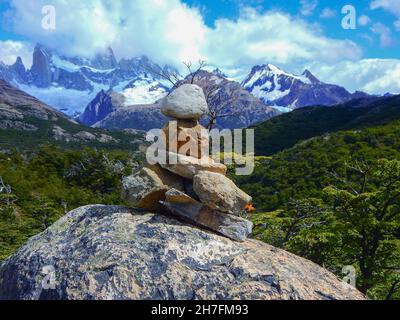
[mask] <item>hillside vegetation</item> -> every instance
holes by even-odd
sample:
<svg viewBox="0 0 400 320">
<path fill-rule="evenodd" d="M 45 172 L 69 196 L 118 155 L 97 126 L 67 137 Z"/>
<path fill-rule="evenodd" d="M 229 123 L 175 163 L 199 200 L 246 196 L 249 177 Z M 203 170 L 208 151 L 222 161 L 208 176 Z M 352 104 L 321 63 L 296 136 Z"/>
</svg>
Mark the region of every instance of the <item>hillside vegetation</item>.
<svg viewBox="0 0 400 320">
<path fill-rule="evenodd" d="M 5 258 L 21 246 L 29 237 L 42 231 L 67 212 L 78 207 L 89 204 L 123 204 L 120 198 L 120 182 L 123 175 L 127 175 L 136 164 L 130 153 L 117 151 L 98 151 L 92 148 L 87 148 L 83 150 L 67 150 L 51 145 L 45 145 L 34 152 L 21 154 L 15 150 L 5 154 L 0 154 L 0 260 Z"/>
<path fill-rule="evenodd" d="M 400 118 L 400 96 L 370 99 L 360 99 L 343 104 L 331 107 L 321 106 L 309 107 L 298 109 L 265 122 L 253 127 L 255 130 L 255 144 L 256 154 L 261 155 L 271 155 L 288 148 L 294 146 L 297 142 L 328 133 L 345 130 L 352 130 L 385 124 Z"/>
<path fill-rule="evenodd" d="M 359 109 L 351 110 L 336 108 L 309 108 L 290 115 L 284 115 L 260 125 L 259 128 L 268 128 L 264 137 L 260 129 L 256 134 L 258 141 L 258 154 L 263 154 L 259 141 L 265 141 L 266 151 L 275 148 L 269 139 L 279 136 L 278 132 L 282 132 L 282 143 L 294 145 L 256 163 L 256 170 L 251 176 L 233 177 L 244 190 L 253 196 L 254 206 L 259 210 L 253 217 L 256 226 L 254 234 L 256 238 L 302 256 L 328 268 L 342 278 L 354 267 L 356 286 L 372 298 L 385 299 L 400 299 L 400 119 L 400 105 L 396 97 L 378 102 L 364 110 Z M 284 125 L 284 118 L 293 120 L 291 128 Z M 299 134 L 300 138 L 296 137 L 300 127 L 309 129 Z M 338 111 L 337 118 L 333 119 L 334 111 Z M 340 126 L 348 130 L 337 131 Z M 308 139 L 302 139 L 306 134 Z"/>
<path fill-rule="evenodd" d="M 37 150 L 39 146 L 46 144 L 50 142 L 53 144 L 65 149 L 73 149 L 78 150 L 87 147 L 97 148 L 105 150 L 114 150 L 137 151 L 141 143 L 143 143 L 143 134 L 139 132 L 135 133 L 129 133 L 121 131 L 107 131 L 100 129 L 86 127 L 72 122 L 63 118 L 60 118 L 54 121 L 50 121 L 32 117 L 24 120 L 38 128 L 36 131 L 27 131 L 15 129 L 0 129 L 0 150 L 10 150 L 15 148 L 21 151 L 33 151 Z M 53 131 L 55 125 L 65 130 L 64 135 L 58 138 L 55 138 Z"/>
</svg>

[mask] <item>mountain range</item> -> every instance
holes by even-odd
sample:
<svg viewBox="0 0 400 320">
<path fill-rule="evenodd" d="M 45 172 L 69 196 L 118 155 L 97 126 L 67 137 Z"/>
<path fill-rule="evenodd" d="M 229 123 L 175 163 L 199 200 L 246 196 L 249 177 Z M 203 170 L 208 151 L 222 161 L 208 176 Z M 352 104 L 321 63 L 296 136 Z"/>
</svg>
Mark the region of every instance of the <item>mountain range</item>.
<svg viewBox="0 0 400 320">
<path fill-rule="evenodd" d="M 332 105 L 345 102 L 356 98 L 369 97 L 366 93 L 360 92 L 350 93 L 343 87 L 322 82 L 307 69 L 300 75 L 296 75 L 288 73 L 271 64 L 261 65 L 253 67 L 249 75 L 245 78 L 241 84 L 244 88 L 260 99 L 266 104 L 272 105 L 287 111 L 307 106 L 318 105 Z"/>
<path fill-rule="evenodd" d="M 213 91 L 212 99 L 208 99 L 209 108 L 213 110 L 217 109 L 220 116 L 215 126 L 222 128 L 243 128 L 255 123 L 266 120 L 281 113 L 276 109 L 267 105 L 240 86 L 238 82 L 229 80 L 225 78 L 217 72 L 212 72 L 201 70 L 194 77 L 193 82 L 203 88 L 203 91 L 209 96 L 208 92 Z M 162 127 L 168 119 L 162 115 L 158 103 L 143 105 L 135 105 L 127 106 L 124 102 L 125 98 L 123 94 L 112 91 L 107 92 L 101 91 L 91 103 L 89 103 L 79 120 L 85 124 L 108 129 L 126 129 L 131 128 L 145 130 Z M 208 125 L 209 119 L 205 117 L 200 121 L 206 126 Z M 187 77 L 183 82 L 188 82 L 191 77 Z"/>
<path fill-rule="evenodd" d="M 28 71 L 19 56 L 11 67 L 0 63 L 0 77 L 24 91 L 36 97 L 70 116 L 78 116 L 88 104 L 92 101 L 101 90 L 108 90 L 112 89 L 123 94 L 127 104 L 145 104 L 154 102 L 167 93 L 168 89 L 165 81 L 155 74 L 162 70 L 171 68 L 167 66 L 161 67 L 143 56 L 130 59 L 121 59 L 118 63 L 112 49 L 108 48 L 91 59 L 78 57 L 66 57 L 39 44 L 34 47 L 32 66 Z"/>
<path fill-rule="evenodd" d="M 170 66 L 160 66 L 144 56 L 117 61 L 112 49 L 108 48 L 92 58 L 74 57 L 67 57 L 38 44 L 34 47 L 32 68 L 27 69 L 20 57 L 10 66 L 0 63 L 0 77 L 22 90 L 71 117 L 76 119 L 85 125 L 113 129 L 124 129 L 129 128 L 145 130 L 162 125 L 167 119 L 161 114 L 156 102 L 168 94 L 173 86 L 160 74 L 176 70 Z M 307 70 L 301 75 L 296 75 L 286 72 L 271 64 L 253 66 L 250 73 L 241 83 L 230 79 L 218 69 L 211 71 L 203 70 L 196 75 L 194 82 L 202 87 L 205 91 L 213 88 L 215 94 L 209 103 L 213 109 L 217 109 L 222 116 L 217 119 L 216 127 L 224 128 L 237 128 L 246 127 L 263 121 L 282 113 L 306 106 L 317 105 L 331 106 L 359 98 L 370 98 L 367 94 L 360 92 L 350 93 L 344 88 L 336 85 L 324 83 Z M 204 119 L 205 124 L 209 119 Z"/>
</svg>

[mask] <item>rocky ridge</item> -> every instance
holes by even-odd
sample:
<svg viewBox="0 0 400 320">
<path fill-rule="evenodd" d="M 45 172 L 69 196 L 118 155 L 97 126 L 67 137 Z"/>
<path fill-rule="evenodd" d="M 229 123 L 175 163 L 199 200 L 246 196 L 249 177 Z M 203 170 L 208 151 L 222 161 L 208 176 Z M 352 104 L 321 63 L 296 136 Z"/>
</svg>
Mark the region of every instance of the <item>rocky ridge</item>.
<svg viewBox="0 0 400 320">
<path fill-rule="evenodd" d="M 280 114 L 280 111 L 264 103 L 240 86 L 239 82 L 228 80 L 224 75 L 219 72 L 210 72 L 202 70 L 194 77 L 194 83 L 203 89 L 206 94 L 212 90 L 215 94 L 208 101 L 211 110 L 217 110 L 220 115 L 215 123 L 215 127 L 222 128 L 244 128 L 256 123 L 269 119 Z M 101 93 L 91 102 L 87 106 L 81 119 L 85 118 L 86 124 L 91 125 L 93 121 L 97 121 L 93 126 L 109 129 L 125 129 L 129 128 L 145 130 L 156 128 L 161 128 L 167 119 L 161 112 L 160 100 L 152 104 L 127 105 L 129 100 L 126 100 L 121 93 L 108 92 L 106 93 Z M 200 121 L 203 125 L 207 125 L 209 119 L 205 115 Z M 125 100 L 124 104 L 119 103 L 114 101 L 116 96 L 120 96 L 119 100 Z M 189 83 L 190 76 L 182 82 Z M 104 95 L 109 96 L 103 99 Z M 107 113 L 106 117 L 102 116 Z"/>
<path fill-rule="evenodd" d="M 49 141 L 62 144 L 69 143 L 105 145 L 110 146 L 110 144 L 116 145 L 129 144 L 141 144 L 143 141 L 144 133 L 138 132 L 134 132 L 123 134 L 117 134 L 104 130 L 88 128 L 79 124 L 62 113 L 32 96 L 24 92 L 4 81 L 0 79 L 0 144 L 2 151 L 17 146 L 23 148 L 25 142 L 31 146 L 38 145 Z M 140 139 L 140 142 L 134 142 L 135 139 Z"/>
</svg>

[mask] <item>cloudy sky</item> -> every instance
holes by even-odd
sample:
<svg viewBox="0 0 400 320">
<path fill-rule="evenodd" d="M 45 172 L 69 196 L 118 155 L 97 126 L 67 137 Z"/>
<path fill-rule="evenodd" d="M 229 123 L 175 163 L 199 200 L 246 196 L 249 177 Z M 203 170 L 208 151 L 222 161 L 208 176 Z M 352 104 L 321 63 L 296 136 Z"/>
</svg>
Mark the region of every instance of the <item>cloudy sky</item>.
<svg viewBox="0 0 400 320">
<path fill-rule="evenodd" d="M 105 47 L 112 46 L 118 58 L 146 55 L 159 63 L 167 63 L 180 66 L 182 61 L 195 61 L 203 58 L 210 64 L 219 67 L 229 75 L 240 80 L 256 64 L 272 63 L 289 72 L 299 73 L 308 68 L 324 81 L 341 84 L 350 90 L 362 90 L 372 93 L 400 92 L 400 0 L 287 0 L 283 1 L 263 0 L 75 0 L 0 0 L 1 27 L 0 34 L 0 60 L 7 64 L 13 63 L 19 54 L 28 68 L 31 63 L 32 48 L 38 41 L 66 55 L 91 55 Z M 44 29 L 42 25 L 43 15 L 42 10 L 45 5 L 53 5 L 56 11 L 56 30 Z M 341 22 L 346 15 L 342 11 L 345 4 L 352 4 L 355 10 L 355 29 L 344 29 Z"/>
</svg>

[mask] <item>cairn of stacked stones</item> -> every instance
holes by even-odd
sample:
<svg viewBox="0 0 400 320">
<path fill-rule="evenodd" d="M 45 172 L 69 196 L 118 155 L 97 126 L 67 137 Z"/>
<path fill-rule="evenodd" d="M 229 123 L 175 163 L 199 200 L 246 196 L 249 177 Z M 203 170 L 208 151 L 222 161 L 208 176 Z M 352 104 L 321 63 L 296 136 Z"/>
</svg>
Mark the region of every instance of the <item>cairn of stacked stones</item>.
<svg viewBox="0 0 400 320">
<path fill-rule="evenodd" d="M 253 224 L 240 216 L 251 203 L 252 198 L 236 186 L 233 181 L 226 177 L 227 167 L 213 160 L 205 150 L 208 150 L 209 138 L 207 130 L 198 123 L 199 119 L 209 110 L 203 91 L 199 86 L 191 84 L 183 84 L 161 101 L 161 109 L 163 114 L 173 119 L 163 129 L 166 160 L 153 164 L 146 163 L 144 167 L 123 179 L 123 196 L 131 205 L 152 212 L 174 215 L 192 224 L 208 229 L 237 241 L 244 241 L 252 231 Z"/>
</svg>

